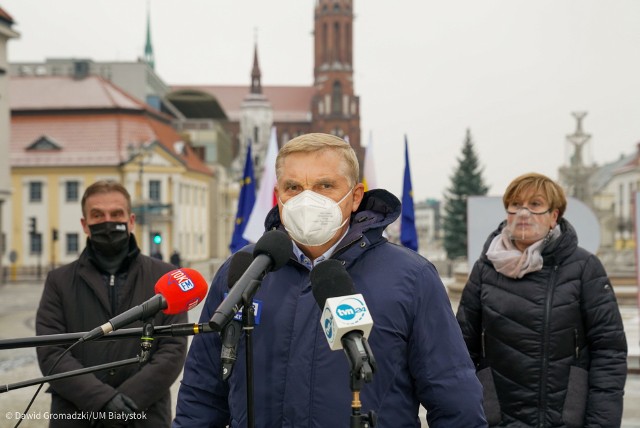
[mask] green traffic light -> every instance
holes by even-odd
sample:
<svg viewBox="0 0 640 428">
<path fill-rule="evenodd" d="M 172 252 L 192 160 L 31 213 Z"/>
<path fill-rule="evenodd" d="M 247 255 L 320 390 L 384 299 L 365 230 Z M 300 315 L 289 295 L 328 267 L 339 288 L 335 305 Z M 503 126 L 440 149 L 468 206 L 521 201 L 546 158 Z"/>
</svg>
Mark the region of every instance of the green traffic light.
<svg viewBox="0 0 640 428">
<path fill-rule="evenodd" d="M 159 234 L 155 234 L 153 238 L 153 242 L 158 245 L 160 245 L 162 241 L 162 236 Z"/>
</svg>

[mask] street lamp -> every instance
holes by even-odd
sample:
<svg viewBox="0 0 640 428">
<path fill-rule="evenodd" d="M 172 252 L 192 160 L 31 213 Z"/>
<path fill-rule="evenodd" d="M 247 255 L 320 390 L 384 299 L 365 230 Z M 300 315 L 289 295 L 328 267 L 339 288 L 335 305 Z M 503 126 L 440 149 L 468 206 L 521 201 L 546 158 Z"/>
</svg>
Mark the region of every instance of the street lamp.
<svg viewBox="0 0 640 428">
<path fill-rule="evenodd" d="M 138 213 L 138 219 L 137 223 L 144 226 L 146 219 L 145 220 L 146 209 L 144 195 L 144 167 L 146 162 L 151 156 L 149 149 L 151 142 L 146 143 L 142 142 L 136 146 L 132 144 L 128 145 L 127 150 L 129 157 L 129 161 L 133 161 L 137 157 L 138 167 L 138 179 L 136 184 L 135 199 L 135 205 L 139 208 Z"/>
</svg>

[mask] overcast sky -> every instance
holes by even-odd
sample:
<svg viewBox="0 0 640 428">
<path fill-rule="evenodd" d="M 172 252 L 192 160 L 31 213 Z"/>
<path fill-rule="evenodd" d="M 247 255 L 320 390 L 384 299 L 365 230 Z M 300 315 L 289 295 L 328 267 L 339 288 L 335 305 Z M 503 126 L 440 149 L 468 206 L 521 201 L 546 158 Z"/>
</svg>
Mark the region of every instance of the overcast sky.
<svg viewBox="0 0 640 428">
<path fill-rule="evenodd" d="M 442 198 L 460 155 L 466 128 L 470 128 L 491 195 L 501 195 L 510 180 L 523 172 L 538 171 L 557 179 L 559 167 L 567 163 L 571 151 L 565 137 L 576 129 L 572 111 L 588 111 L 583 127 L 593 138 L 583 151 L 586 162 L 603 164 L 635 151 L 640 137 L 640 0 L 483 0 L 409 1 L 355 0 L 354 45 L 355 89 L 360 98 L 363 146 L 372 138 L 379 185 L 400 196 L 402 191 L 404 134 L 408 137 L 415 199 Z M 158 74 L 169 84 L 249 84 L 256 32 L 263 85 L 311 85 L 313 76 L 313 0 L 27 0 L 0 0 L 0 5 L 14 18 L 20 38 L 9 43 L 9 62 L 36 61 L 59 57 L 82 57 L 102 61 L 133 61 L 143 54 L 148 4 L 151 12 L 151 30 Z"/>
</svg>

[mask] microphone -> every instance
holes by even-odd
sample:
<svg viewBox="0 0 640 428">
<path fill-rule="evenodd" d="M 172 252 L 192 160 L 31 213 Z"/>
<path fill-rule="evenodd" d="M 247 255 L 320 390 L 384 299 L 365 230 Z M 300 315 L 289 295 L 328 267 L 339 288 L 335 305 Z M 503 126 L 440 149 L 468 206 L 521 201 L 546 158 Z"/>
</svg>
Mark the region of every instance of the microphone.
<svg viewBox="0 0 640 428">
<path fill-rule="evenodd" d="M 180 268 L 164 274 L 156 283 L 154 288 L 156 295 L 142 303 L 112 318 L 107 322 L 89 332 L 79 340 L 84 341 L 90 341 L 123 327 L 135 321 L 147 319 L 161 310 L 166 314 L 170 315 L 185 312 L 198 305 L 206 296 L 208 287 L 207 282 L 201 274 L 194 269 L 186 268 Z"/>
<path fill-rule="evenodd" d="M 364 300 L 362 294 L 356 294 L 352 279 L 340 261 L 332 259 L 321 262 L 311 270 L 310 277 L 314 297 L 319 306 L 323 311 L 320 322 L 331 350 L 343 349 L 349 361 L 351 377 L 350 386 L 352 391 L 359 391 L 363 382 L 370 382 L 376 369 L 376 362 L 367 339 L 373 325 L 373 321 Z"/>
<path fill-rule="evenodd" d="M 340 261 L 331 259 L 320 263 L 311 270 L 310 277 L 314 297 L 319 306 L 323 311 L 320 322 L 331 350 L 345 349 L 345 341 L 354 342 L 359 348 L 370 332 L 373 325 L 373 321 L 367 307 L 362 294 L 356 294 L 353 281 Z"/>
<path fill-rule="evenodd" d="M 278 230 L 271 230 L 263 235 L 258 241 L 255 246 L 253 254 L 254 259 L 247 269 L 233 286 L 227 296 L 218 307 L 212 316 L 209 322 L 210 327 L 215 331 L 221 331 L 224 326 L 228 323 L 243 305 L 243 296 L 255 280 L 260 282 L 266 273 L 277 270 L 286 264 L 292 252 L 292 244 L 287 234 Z"/>
<path fill-rule="evenodd" d="M 242 330 L 242 323 L 234 318 L 224 327 L 221 334 L 222 344 L 221 354 L 222 372 L 222 379 L 227 380 L 231 374 L 232 369 L 237 357 L 237 345 L 240 339 Z M 230 264 L 228 275 L 228 285 L 231 289 L 233 286 L 250 266 L 253 260 L 253 255 L 246 252 L 237 252 L 232 257 Z"/>
</svg>

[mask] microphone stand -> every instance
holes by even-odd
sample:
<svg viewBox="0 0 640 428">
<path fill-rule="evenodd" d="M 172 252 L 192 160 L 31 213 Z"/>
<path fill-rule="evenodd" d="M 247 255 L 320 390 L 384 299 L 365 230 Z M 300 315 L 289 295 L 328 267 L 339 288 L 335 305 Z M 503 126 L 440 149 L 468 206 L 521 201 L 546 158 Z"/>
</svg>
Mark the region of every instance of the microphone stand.
<svg viewBox="0 0 640 428">
<path fill-rule="evenodd" d="M 99 371 L 138 363 L 142 365 L 148 361 L 150 357 L 150 352 L 153 340 L 153 325 L 149 322 L 142 327 L 143 335 L 141 338 L 141 352 L 138 356 L 124 360 L 88 367 L 29 380 L 0 386 L 0 394 L 12 390 L 34 385 L 57 380 L 75 376 Z"/>
<path fill-rule="evenodd" d="M 368 383 L 372 381 L 374 373 L 376 369 L 376 362 L 370 347 L 366 338 L 362 337 L 361 342 L 345 336 L 342 340 L 343 349 L 349 360 L 350 366 L 350 387 L 353 393 L 352 406 L 352 414 L 350 418 L 350 428 L 372 428 L 376 426 L 377 422 L 377 414 L 372 410 L 366 414 L 362 414 L 361 410 L 360 391 L 364 383 Z"/>
<path fill-rule="evenodd" d="M 0 350 L 7 349 L 15 349 L 36 346 L 34 347 L 53 345 L 71 344 L 85 336 L 88 332 L 77 332 L 75 333 L 67 333 L 8 339 L 0 340 Z M 215 332 L 210 327 L 208 323 L 182 323 L 163 326 L 155 326 L 152 334 L 156 337 L 171 337 L 195 335 L 204 333 Z M 145 334 L 142 327 L 119 329 L 97 338 L 90 341 L 110 341 L 120 339 L 133 338 Z"/>
<path fill-rule="evenodd" d="M 261 280 L 252 280 L 242 295 L 243 305 L 242 313 L 243 329 L 245 332 L 245 345 L 246 367 L 247 423 L 247 428 L 253 428 L 255 424 L 254 403 L 253 370 L 253 346 L 252 335 L 255 324 L 255 309 L 253 303 L 253 297 L 257 290 L 261 284 Z"/>
</svg>

